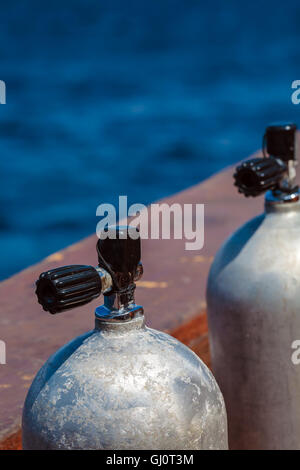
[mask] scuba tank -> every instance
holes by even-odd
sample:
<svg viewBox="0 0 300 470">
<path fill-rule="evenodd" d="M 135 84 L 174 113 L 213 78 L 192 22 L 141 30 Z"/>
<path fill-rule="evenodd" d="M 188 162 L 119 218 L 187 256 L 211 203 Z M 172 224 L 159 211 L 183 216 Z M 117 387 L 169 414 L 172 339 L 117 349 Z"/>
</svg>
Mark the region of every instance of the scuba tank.
<svg viewBox="0 0 300 470">
<path fill-rule="evenodd" d="M 103 231 L 97 244 L 99 266 L 67 266 L 42 273 L 37 282 L 37 296 L 44 309 L 53 314 L 82 305 L 103 294 L 105 304 L 95 309 L 95 329 L 73 340 L 51 356 L 38 373 L 31 386 L 25 402 L 23 414 L 23 449 L 164 449 L 227 449 L 227 421 L 223 398 L 217 384 L 209 370 L 191 350 L 169 335 L 146 327 L 144 323 L 144 308 L 134 303 L 135 282 L 142 276 L 140 237 L 136 227 L 110 227 Z"/>
<path fill-rule="evenodd" d="M 207 293 L 207 308 L 213 371 L 223 394 L 228 414 L 229 449 L 300 449 L 300 367 L 292 363 L 292 342 L 300 338 L 300 212 L 299 191 L 295 183 L 296 151 L 295 146 L 296 124 L 282 124 L 267 127 L 263 142 L 263 158 L 255 158 L 244 162 L 235 169 L 234 180 L 239 192 L 247 196 L 257 196 L 265 192 L 265 213 L 249 221 L 235 232 L 223 245 L 216 255 L 209 274 Z"/>
</svg>

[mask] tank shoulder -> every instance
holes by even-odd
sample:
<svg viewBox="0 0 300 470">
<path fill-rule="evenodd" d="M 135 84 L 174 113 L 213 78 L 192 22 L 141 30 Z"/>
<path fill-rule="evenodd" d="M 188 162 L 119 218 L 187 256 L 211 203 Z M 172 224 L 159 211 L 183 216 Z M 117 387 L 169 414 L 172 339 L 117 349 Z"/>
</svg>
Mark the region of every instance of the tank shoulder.
<svg viewBox="0 0 300 470">
<path fill-rule="evenodd" d="M 165 449 L 174 447 L 174 442 L 181 448 L 208 448 L 214 445 L 216 434 L 216 441 L 226 448 L 227 444 L 226 429 L 226 415 L 223 398 L 211 373 L 195 354 L 170 335 L 145 327 L 126 334 L 109 334 L 98 330 L 75 340 L 52 357 L 55 363 L 51 371 L 46 363 L 43 377 L 39 381 L 45 385 L 41 388 L 36 385 L 31 397 L 32 407 L 28 401 L 25 406 L 23 425 L 27 445 L 33 436 L 38 436 L 36 446 L 40 447 L 40 435 L 50 448 L 90 448 L 94 449 L 113 448 L 127 449 L 132 441 L 139 448 Z M 65 436 L 65 429 L 80 429 L 81 433 L 75 435 L 71 433 L 65 443 L 60 436 Z M 204 421 L 206 427 L 214 430 L 202 434 Z M 154 431 L 161 429 L 160 436 Z"/>
<path fill-rule="evenodd" d="M 215 392 L 216 396 L 222 401 L 220 389 L 211 372 L 199 356 L 198 356 L 188 347 L 167 333 L 150 328 L 146 328 L 150 337 L 154 337 L 156 342 L 161 342 L 164 348 L 170 348 L 171 355 L 170 356 L 170 367 L 175 369 L 180 368 L 185 371 L 185 376 L 188 372 L 195 382 L 199 381 L 199 385 L 205 389 L 208 389 Z M 169 355 L 160 354 L 164 351 L 157 351 L 159 358 L 163 357 L 165 359 Z"/>
<path fill-rule="evenodd" d="M 244 247 L 259 229 L 264 222 L 266 217 L 265 212 L 255 217 L 248 221 L 240 227 L 231 235 L 225 241 L 221 246 L 216 255 L 214 259 L 210 270 L 209 277 L 210 278 L 215 275 L 216 272 L 222 271 L 223 268 L 237 257 Z"/>
<path fill-rule="evenodd" d="M 32 383 L 26 399 L 26 407 L 30 408 L 32 403 L 33 403 L 43 387 L 63 364 L 67 361 L 70 357 L 83 343 L 86 340 L 93 334 L 94 330 L 91 330 L 73 339 L 64 345 L 48 358 L 48 359 L 38 372 L 33 382 Z"/>
</svg>

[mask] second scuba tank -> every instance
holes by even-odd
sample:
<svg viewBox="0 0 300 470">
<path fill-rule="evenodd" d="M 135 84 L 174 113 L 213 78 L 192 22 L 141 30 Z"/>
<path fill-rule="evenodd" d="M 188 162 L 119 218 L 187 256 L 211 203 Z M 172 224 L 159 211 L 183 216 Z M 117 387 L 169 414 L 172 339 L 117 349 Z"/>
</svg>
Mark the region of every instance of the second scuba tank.
<svg viewBox="0 0 300 470">
<path fill-rule="evenodd" d="M 265 213 L 249 221 L 234 233 L 224 244 L 216 255 L 210 271 L 207 290 L 208 317 L 213 371 L 224 396 L 228 416 L 229 438 L 229 449 L 300 449 L 300 365 L 295 365 L 292 360 L 294 340 L 300 340 L 300 212 L 299 189 L 294 185 L 296 160 L 295 140 L 296 126 L 292 124 L 270 125 L 266 130 L 263 147 L 264 158 L 251 159 L 238 166 L 234 175 L 236 187 L 246 196 L 256 196 L 268 190 L 265 199 Z"/>
<path fill-rule="evenodd" d="M 110 450 L 163 449 L 227 449 L 227 423 L 223 397 L 210 371 L 194 353 L 178 341 L 165 333 L 145 327 L 143 308 L 135 304 L 134 298 L 135 282 L 142 276 L 142 266 L 140 262 L 140 239 L 135 228 L 117 227 L 103 232 L 97 244 L 99 266 L 67 266 L 42 273 L 37 283 L 37 296 L 44 309 L 53 314 L 85 304 L 104 293 L 105 304 L 95 310 L 95 329 L 73 340 L 51 356 L 38 373 L 29 390 L 24 408 L 22 432 L 24 449 L 106 449 Z"/>
</svg>

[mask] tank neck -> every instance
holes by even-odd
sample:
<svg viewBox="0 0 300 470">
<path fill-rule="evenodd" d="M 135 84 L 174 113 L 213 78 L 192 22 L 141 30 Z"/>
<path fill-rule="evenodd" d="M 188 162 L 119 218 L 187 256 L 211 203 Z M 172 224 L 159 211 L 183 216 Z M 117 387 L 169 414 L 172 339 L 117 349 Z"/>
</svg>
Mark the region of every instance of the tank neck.
<svg viewBox="0 0 300 470">
<path fill-rule="evenodd" d="M 96 316 L 95 319 L 95 330 L 101 331 L 109 333 L 114 333 L 118 334 L 127 333 L 133 331 L 139 330 L 145 327 L 145 320 L 144 315 L 131 319 L 127 321 L 104 321 L 100 318 Z"/>
<path fill-rule="evenodd" d="M 104 305 L 97 307 L 95 311 L 95 328 L 103 330 L 128 330 L 141 328 L 144 324 L 144 312 L 143 307 L 135 304 L 134 300 L 131 302 L 124 305 L 120 304 L 120 299 L 117 293 L 109 296 L 105 296 Z"/>
<path fill-rule="evenodd" d="M 279 213 L 296 212 L 300 211 L 300 193 L 298 189 L 296 189 L 290 193 L 286 193 L 282 191 L 277 190 L 273 191 L 268 191 L 265 196 L 265 209 L 266 213 Z"/>
</svg>

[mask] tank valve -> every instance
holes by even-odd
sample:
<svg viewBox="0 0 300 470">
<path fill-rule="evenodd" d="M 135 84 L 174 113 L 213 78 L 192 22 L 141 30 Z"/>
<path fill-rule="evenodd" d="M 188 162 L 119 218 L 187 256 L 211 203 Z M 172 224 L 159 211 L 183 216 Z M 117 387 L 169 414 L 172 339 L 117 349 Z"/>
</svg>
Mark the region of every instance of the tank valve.
<svg viewBox="0 0 300 470">
<path fill-rule="evenodd" d="M 140 237 L 137 228 L 133 227 L 110 227 L 102 232 L 97 244 L 99 266 L 76 265 L 66 266 L 47 271 L 42 273 L 36 283 L 36 292 L 38 299 L 44 310 L 54 314 L 86 304 L 96 298 L 102 293 L 111 299 L 107 302 L 110 306 L 110 311 L 124 309 L 134 302 L 135 282 L 142 276 L 143 270 L 140 261 L 141 254 Z"/>
<path fill-rule="evenodd" d="M 244 162 L 236 168 L 236 172 L 234 174 L 235 184 L 238 188 L 238 191 L 246 196 L 257 196 L 268 190 L 277 191 L 287 194 L 297 191 L 298 189 L 294 184 L 296 173 L 295 168 L 297 163 L 296 158 L 296 150 L 295 139 L 297 127 L 295 124 L 275 124 L 267 127 L 263 139 L 263 158 L 256 158 L 248 160 Z"/>
</svg>

